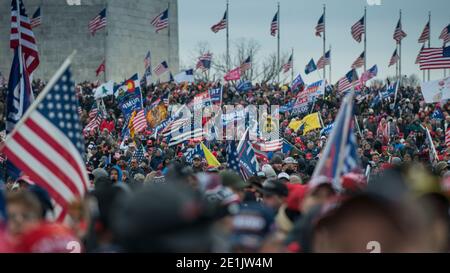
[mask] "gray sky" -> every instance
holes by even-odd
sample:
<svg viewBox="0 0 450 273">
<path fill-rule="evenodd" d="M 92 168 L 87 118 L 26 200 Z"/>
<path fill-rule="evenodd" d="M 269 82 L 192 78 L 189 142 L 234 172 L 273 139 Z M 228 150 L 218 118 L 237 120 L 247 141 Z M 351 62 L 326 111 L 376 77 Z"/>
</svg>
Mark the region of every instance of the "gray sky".
<svg viewBox="0 0 450 273">
<path fill-rule="evenodd" d="M 295 55 L 294 68 L 295 73 L 301 73 L 306 82 L 311 82 L 320 78 L 316 72 L 306 76 L 304 72 L 305 65 L 312 57 L 316 62 L 322 54 L 322 39 L 315 36 L 314 29 L 318 20 L 322 13 L 322 5 L 327 4 L 327 48 L 331 43 L 332 49 L 332 79 L 333 83 L 346 73 L 355 59 L 363 52 L 363 41 L 359 44 L 351 37 L 350 28 L 356 21 L 362 17 L 367 0 L 280 0 L 281 12 L 281 52 L 290 52 L 294 47 Z M 381 0 L 381 6 L 367 6 L 367 49 L 368 67 L 377 64 L 379 71 L 379 78 L 388 75 L 395 75 L 395 66 L 388 68 L 389 61 L 395 49 L 395 42 L 392 37 L 397 22 L 399 18 L 399 8 L 403 11 L 403 30 L 409 35 L 402 41 L 402 74 L 410 74 L 415 73 L 422 78 L 422 73 L 414 63 L 421 46 L 417 41 L 428 19 L 428 11 L 432 12 L 431 28 L 432 46 L 442 46 L 442 40 L 438 39 L 440 32 L 450 21 L 450 0 Z M 193 66 L 192 57 L 199 41 L 207 41 L 210 45 L 214 54 L 223 54 L 225 50 L 225 29 L 215 35 L 209 28 L 221 19 L 225 10 L 225 0 L 179 0 L 179 21 L 180 59 L 183 65 Z M 230 44 L 244 37 L 257 40 L 261 46 L 258 60 L 269 54 L 277 51 L 277 39 L 269 35 L 270 23 L 276 11 L 277 0 L 230 0 Z M 442 77 L 443 71 L 433 71 L 431 79 Z"/>
</svg>

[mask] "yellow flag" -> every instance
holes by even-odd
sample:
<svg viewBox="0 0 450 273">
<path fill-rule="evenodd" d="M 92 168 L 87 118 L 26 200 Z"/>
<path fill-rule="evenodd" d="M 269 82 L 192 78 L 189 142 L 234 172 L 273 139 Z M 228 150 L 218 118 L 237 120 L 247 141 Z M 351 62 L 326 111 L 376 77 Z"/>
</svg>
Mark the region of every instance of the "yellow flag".
<svg viewBox="0 0 450 273">
<path fill-rule="evenodd" d="M 306 116 L 303 118 L 301 126 L 303 127 L 303 135 L 304 135 L 313 130 L 316 129 L 322 128 L 320 120 L 319 113 L 317 112 Z"/>
<path fill-rule="evenodd" d="M 134 119 L 136 115 L 136 111 L 134 111 L 131 116 L 128 124 L 128 127 L 130 131 L 130 137 L 133 138 L 134 138 L 135 131 L 134 128 Z"/>
<path fill-rule="evenodd" d="M 302 124 L 302 120 L 300 120 L 292 119 L 288 126 L 290 128 L 294 130 L 295 131 L 297 131 L 300 127 Z"/>
<path fill-rule="evenodd" d="M 221 165 L 219 161 L 217 159 L 206 146 L 205 146 L 202 141 L 201 146 L 201 147 L 205 156 L 207 162 L 209 166 L 219 167 Z"/>
</svg>

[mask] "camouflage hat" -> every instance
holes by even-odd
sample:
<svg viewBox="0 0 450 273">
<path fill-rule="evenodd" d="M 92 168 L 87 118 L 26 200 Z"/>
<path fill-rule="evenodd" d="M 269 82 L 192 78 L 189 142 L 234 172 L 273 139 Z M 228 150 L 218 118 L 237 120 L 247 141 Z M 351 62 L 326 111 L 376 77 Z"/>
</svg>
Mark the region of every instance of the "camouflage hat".
<svg viewBox="0 0 450 273">
<path fill-rule="evenodd" d="M 232 171 L 224 171 L 220 172 L 220 178 L 221 176 L 223 186 L 228 187 L 234 189 L 242 189 L 248 186 L 241 178 L 238 174 Z"/>
</svg>

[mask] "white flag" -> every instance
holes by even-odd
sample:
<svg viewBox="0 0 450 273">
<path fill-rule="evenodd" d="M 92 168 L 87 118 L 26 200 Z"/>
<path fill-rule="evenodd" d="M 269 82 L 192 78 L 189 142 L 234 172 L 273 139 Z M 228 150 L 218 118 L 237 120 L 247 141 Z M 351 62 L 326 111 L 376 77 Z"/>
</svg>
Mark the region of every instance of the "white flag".
<svg viewBox="0 0 450 273">
<path fill-rule="evenodd" d="M 114 85 L 113 81 L 108 81 L 100 86 L 94 90 L 94 98 L 96 99 L 100 99 L 107 96 L 115 94 L 114 93 Z"/>
<path fill-rule="evenodd" d="M 180 83 L 187 82 L 192 83 L 194 82 L 193 69 L 189 69 L 189 70 L 184 71 L 174 76 L 174 80 L 176 83 Z"/>
<path fill-rule="evenodd" d="M 450 99 L 450 77 L 448 77 L 443 79 L 434 81 L 424 82 L 421 83 L 421 89 L 426 103 L 434 103 L 447 100 Z"/>
</svg>

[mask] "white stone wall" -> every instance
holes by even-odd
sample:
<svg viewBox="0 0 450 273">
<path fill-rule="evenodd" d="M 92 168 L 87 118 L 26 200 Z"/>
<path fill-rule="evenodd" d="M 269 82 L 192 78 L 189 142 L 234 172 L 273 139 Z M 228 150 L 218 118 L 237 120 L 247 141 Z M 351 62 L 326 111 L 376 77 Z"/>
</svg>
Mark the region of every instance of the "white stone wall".
<svg viewBox="0 0 450 273">
<path fill-rule="evenodd" d="M 95 71 L 105 57 L 107 64 L 106 78 L 116 81 L 120 81 L 136 72 L 142 74 L 144 68 L 143 60 L 148 50 L 152 52 L 152 67 L 163 60 L 167 60 L 170 52 L 169 65 L 173 73 L 178 72 L 179 61 L 178 50 L 178 27 L 177 0 L 82 0 L 80 6 L 69 6 L 65 0 L 23 0 L 30 18 L 40 4 L 42 13 L 42 25 L 34 30 L 40 53 L 41 63 L 34 77 L 48 80 L 59 66 L 75 48 L 78 52 L 73 64 L 74 77 L 77 82 L 84 80 L 96 80 Z M 9 47 L 10 15 L 10 0 L 1 0 L 0 5 L 0 70 L 7 78 L 10 69 L 12 57 L 12 51 Z M 156 34 L 149 21 L 166 7 L 170 1 L 170 48 L 167 29 Z M 107 29 L 100 30 L 95 36 L 91 36 L 88 30 L 88 22 L 106 6 L 108 22 Z M 161 80 L 167 79 L 169 75 L 165 75 Z M 103 74 L 99 80 L 104 80 Z"/>
</svg>

